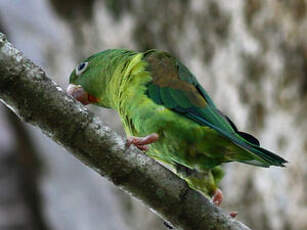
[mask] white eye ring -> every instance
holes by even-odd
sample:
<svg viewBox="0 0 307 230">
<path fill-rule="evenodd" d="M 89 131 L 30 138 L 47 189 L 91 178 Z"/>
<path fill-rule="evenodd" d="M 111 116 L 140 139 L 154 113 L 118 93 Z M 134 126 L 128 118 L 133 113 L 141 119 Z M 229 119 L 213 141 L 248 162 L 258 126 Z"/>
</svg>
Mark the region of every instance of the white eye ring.
<svg viewBox="0 0 307 230">
<path fill-rule="evenodd" d="M 86 69 L 88 65 L 88 62 L 84 62 L 80 63 L 75 69 L 75 72 L 77 76 L 81 75 Z"/>
</svg>

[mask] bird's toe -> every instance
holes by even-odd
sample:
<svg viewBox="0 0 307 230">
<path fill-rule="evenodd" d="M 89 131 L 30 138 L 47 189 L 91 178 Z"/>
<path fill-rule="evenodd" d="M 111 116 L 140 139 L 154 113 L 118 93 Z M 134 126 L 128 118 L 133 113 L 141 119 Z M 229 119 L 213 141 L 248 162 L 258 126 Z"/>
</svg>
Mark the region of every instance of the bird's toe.
<svg viewBox="0 0 307 230">
<path fill-rule="evenodd" d="M 220 206 L 223 200 L 223 194 L 221 190 L 220 189 L 216 189 L 216 190 L 212 198 L 213 203 L 218 206 Z"/>
<path fill-rule="evenodd" d="M 146 151 L 150 148 L 146 145 L 156 142 L 159 138 L 159 135 L 155 133 L 153 133 L 144 137 L 139 137 L 131 136 L 127 137 L 127 145 L 128 147 L 132 144 L 136 146 L 136 147 L 142 151 Z"/>
</svg>

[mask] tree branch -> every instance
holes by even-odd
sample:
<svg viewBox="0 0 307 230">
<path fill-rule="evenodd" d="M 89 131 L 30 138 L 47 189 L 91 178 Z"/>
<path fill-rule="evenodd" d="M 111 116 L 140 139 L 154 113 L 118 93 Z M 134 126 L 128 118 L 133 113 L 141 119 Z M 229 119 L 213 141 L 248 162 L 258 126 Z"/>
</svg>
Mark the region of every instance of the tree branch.
<svg viewBox="0 0 307 230">
<path fill-rule="evenodd" d="M 193 230 L 203 229 L 228 230 L 248 230 L 249 228 L 237 221 L 232 219 L 219 208 L 214 205 L 206 198 L 199 193 L 189 188 L 185 182 L 167 169 L 132 146 L 127 148 L 125 144 L 125 140 L 115 133 L 77 101 L 70 97 L 54 82 L 48 78 L 43 70 L 33 63 L 7 41 L 5 35 L 0 32 L 0 100 L 17 114 L 23 120 L 37 126 L 47 135 L 67 149 L 84 163 L 95 170 L 101 175 L 108 178 L 113 183 L 142 201 L 164 219 L 178 229 Z"/>
</svg>

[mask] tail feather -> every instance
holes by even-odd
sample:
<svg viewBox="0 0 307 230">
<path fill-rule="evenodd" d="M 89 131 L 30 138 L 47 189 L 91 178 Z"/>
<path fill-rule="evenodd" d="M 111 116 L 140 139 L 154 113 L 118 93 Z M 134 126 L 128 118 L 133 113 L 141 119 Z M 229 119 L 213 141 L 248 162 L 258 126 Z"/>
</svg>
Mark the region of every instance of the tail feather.
<svg viewBox="0 0 307 230">
<path fill-rule="evenodd" d="M 261 147 L 259 142 L 256 138 L 251 135 L 246 133 L 240 132 L 238 130 L 228 117 L 225 118 L 229 121 L 235 132 L 236 133 L 230 133 L 223 129 L 212 124 L 205 119 L 196 115 L 192 113 L 187 113 L 184 115 L 202 125 L 208 126 L 216 131 L 223 136 L 230 139 L 233 143 L 246 151 L 246 154 L 250 153 L 250 156 L 245 156 L 244 160 L 238 156 L 230 161 L 238 161 L 244 163 L 262 167 L 266 167 L 275 166 L 284 167 L 287 162 L 286 160 L 271 152 Z"/>
<path fill-rule="evenodd" d="M 272 165 L 276 166 L 285 167 L 285 165 L 287 162 L 286 160 L 279 156 L 265 149 L 258 146 L 253 146 L 252 148 L 252 152 L 256 154 L 256 155 L 260 157 Z"/>
<path fill-rule="evenodd" d="M 285 164 L 288 163 L 286 160 L 279 156 L 257 145 L 251 143 L 243 142 L 242 141 L 237 139 L 238 138 L 232 138 L 233 142 L 254 155 L 254 159 L 241 161 L 243 163 L 245 163 L 257 166 L 266 167 L 274 166 L 285 167 Z"/>
<path fill-rule="evenodd" d="M 285 167 L 284 163 L 287 163 L 287 161 L 275 154 L 265 149 L 260 147 L 260 143 L 259 142 L 255 137 L 250 134 L 243 132 L 239 131 L 238 129 L 228 116 L 219 111 L 218 111 L 221 115 L 225 117 L 226 119 L 230 124 L 237 135 L 238 135 L 246 141 L 247 146 L 242 145 L 242 143 L 240 144 L 241 141 L 237 141 L 233 139 L 237 139 L 236 137 L 232 138 L 231 139 L 237 144 L 242 147 L 246 148 L 251 152 L 261 158 L 264 162 L 254 159 L 245 161 L 241 161 L 244 163 L 255 165 L 257 166 L 268 167 L 272 165 L 276 166 Z"/>
<path fill-rule="evenodd" d="M 262 167 L 266 167 L 275 166 L 284 167 L 287 162 L 286 160 L 279 156 L 263 148 L 258 145 L 251 143 L 246 140 L 242 140 L 242 137 L 234 136 L 228 136 L 232 141 L 235 144 L 244 149 L 251 154 L 251 159 L 239 160 L 240 162 L 253 165 Z"/>
</svg>

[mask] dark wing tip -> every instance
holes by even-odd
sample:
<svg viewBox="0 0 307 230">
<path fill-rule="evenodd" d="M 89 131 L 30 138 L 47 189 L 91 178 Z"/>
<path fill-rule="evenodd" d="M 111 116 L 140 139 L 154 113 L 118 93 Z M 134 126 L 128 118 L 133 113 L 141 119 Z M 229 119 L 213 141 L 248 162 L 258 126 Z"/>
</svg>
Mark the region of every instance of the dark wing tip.
<svg viewBox="0 0 307 230">
<path fill-rule="evenodd" d="M 259 140 L 250 134 L 243 132 L 237 131 L 238 136 L 239 135 L 246 140 L 251 143 L 255 145 L 260 146 L 260 144 Z"/>
<path fill-rule="evenodd" d="M 255 145 L 260 146 L 260 143 L 258 139 L 250 134 L 243 132 L 239 131 L 238 129 L 232 120 L 226 115 L 222 112 L 218 110 L 217 110 L 219 114 L 223 116 L 229 123 L 235 132 L 244 139 L 249 142 Z"/>
</svg>

